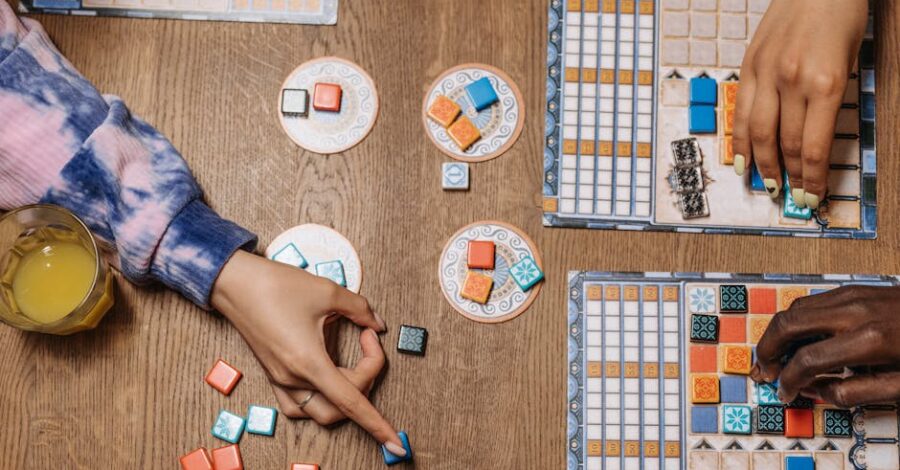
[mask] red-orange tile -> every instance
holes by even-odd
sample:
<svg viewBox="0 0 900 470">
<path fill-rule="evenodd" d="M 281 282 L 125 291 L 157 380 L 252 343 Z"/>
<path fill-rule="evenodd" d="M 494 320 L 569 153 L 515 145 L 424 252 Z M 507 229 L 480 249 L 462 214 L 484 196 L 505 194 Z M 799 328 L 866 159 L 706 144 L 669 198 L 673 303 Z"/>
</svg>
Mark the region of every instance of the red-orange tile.
<svg viewBox="0 0 900 470">
<path fill-rule="evenodd" d="M 714 345 L 709 346 L 705 345 L 690 345 L 690 372 L 707 373 L 712 373 L 717 372 L 717 347 Z"/>
<path fill-rule="evenodd" d="M 243 470 L 243 465 L 240 450 L 237 444 L 230 445 L 212 450 L 212 454 L 215 470 Z"/>
<path fill-rule="evenodd" d="M 494 269 L 495 253 L 495 244 L 491 241 L 468 241 L 468 249 L 467 262 L 469 268 L 478 269 Z"/>
<path fill-rule="evenodd" d="M 746 319 L 744 316 L 728 316 L 722 315 L 719 320 L 719 343 L 746 343 Z"/>
<path fill-rule="evenodd" d="M 812 438 L 814 435 L 814 417 L 812 409 L 788 408 L 785 411 L 785 436 L 791 438 Z"/>
<path fill-rule="evenodd" d="M 291 465 L 291 470 L 319 470 L 319 468 L 318 464 L 308 464 L 296 463 Z"/>
<path fill-rule="evenodd" d="M 185 455 L 180 458 L 180 462 L 182 470 L 213 470 L 213 465 L 209 455 L 205 448 L 199 448 Z"/>
<path fill-rule="evenodd" d="M 314 90 L 313 106 L 315 110 L 338 112 L 341 108 L 342 90 L 339 85 L 331 83 L 316 83 Z"/>
<path fill-rule="evenodd" d="M 749 289 L 749 313 L 754 314 L 773 314 L 777 312 L 776 297 L 776 289 L 770 288 L 753 287 Z"/>
<path fill-rule="evenodd" d="M 205 377 L 205 381 L 211 386 L 222 393 L 226 395 L 230 394 L 242 376 L 242 373 L 224 361 L 219 359 Z"/>
</svg>

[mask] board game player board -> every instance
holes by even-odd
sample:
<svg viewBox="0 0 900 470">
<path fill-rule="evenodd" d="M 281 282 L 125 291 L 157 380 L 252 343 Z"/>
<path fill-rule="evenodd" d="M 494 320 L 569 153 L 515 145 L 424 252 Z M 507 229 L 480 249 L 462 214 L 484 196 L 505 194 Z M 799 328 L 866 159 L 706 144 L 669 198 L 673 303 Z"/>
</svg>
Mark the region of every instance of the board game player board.
<svg viewBox="0 0 900 470">
<path fill-rule="evenodd" d="M 549 9 L 546 128 L 544 157 L 544 225 L 612 229 L 816 236 L 842 238 L 872 238 L 876 237 L 874 61 L 871 21 L 865 37 L 857 66 L 852 73 L 838 120 L 832 153 L 828 203 L 814 217 L 798 218 L 785 214 L 783 198 L 772 202 L 764 188 L 752 188 L 749 171 L 741 178 L 734 173 L 729 134 L 734 105 L 726 99 L 733 96 L 743 55 L 770 0 L 618 0 L 551 0 Z M 691 136 L 697 139 L 702 152 L 706 188 L 686 196 L 674 191 L 669 179 L 674 164 L 671 143 Z M 711 103 L 690 100 L 691 82 L 707 78 L 715 82 L 719 99 Z M 698 131 L 713 133 L 691 134 L 691 125 Z"/>
<path fill-rule="evenodd" d="M 774 387 L 757 387 L 746 375 L 725 373 L 724 347 L 753 348 L 775 312 L 785 309 L 797 298 L 851 283 L 888 286 L 900 285 L 898 277 L 834 275 L 814 276 L 672 273 L 570 272 L 568 282 L 568 338 L 567 463 L 568 470 L 607 469 L 783 469 L 787 457 L 811 457 L 819 469 L 896 469 L 900 458 L 897 406 L 867 406 L 848 411 L 829 405 L 809 402 L 798 413 L 801 422 L 789 421 L 780 428 L 768 418 L 773 411 L 789 411 L 778 401 Z M 786 426 L 811 426 L 812 438 L 790 438 Z M 698 328 L 693 316 L 713 316 L 721 321 Z M 698 390 L 693 382 L 712 377 L 714 381 Z M 719 328 L 718 334 L 700 335 L 707 328 Z M 741 323 L 721 320 L 741 318 Z"/>
<path fill-rule="evenodd" d="M 138 18 L 173 18 L 189 20 L 205 20 L 335 25 L 337 20 L 338 0 L 19 0 L 19 10 L 24 13 L 49 13 L 91 16 L 122 16 Z"/>
</svg>

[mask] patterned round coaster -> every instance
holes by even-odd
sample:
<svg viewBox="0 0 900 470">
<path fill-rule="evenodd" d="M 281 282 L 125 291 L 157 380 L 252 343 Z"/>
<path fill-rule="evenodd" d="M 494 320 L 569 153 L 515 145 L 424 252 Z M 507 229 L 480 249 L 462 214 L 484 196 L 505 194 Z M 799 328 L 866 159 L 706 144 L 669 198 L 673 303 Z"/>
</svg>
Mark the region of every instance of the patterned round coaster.
<svg viewBox="0 0 900 470">
<path fill-rule="evenodd" d="M 361 67 L 354 63 L 337 57 L 324 57 L 305 62 L 294 70 L 287 78 L 279 91 L 278 106 L 279 119 L 286 133 L 297 145 L 314 152 L 324 154 L 332 154 L 342 152 L 356 145 L 368 135 L 376 121 L 379 108 L 379 100 L 373 80 Z M 316 82 L 334 83 L 342 87 L 341 112 L 317 111 L 311 106 Z M 286 88 L 307 90 L 309 94 L 309 115 L 305 117 L 286 116 L 281 113 L 283 90 Z"/>
<path fill-rule="evenodd" d="M 308 263 L 306 271 L 316 275 L 315 267 L 316 263 L 338 260 L 343 264 L 344 272 L 348 289 L 359 294 L 363 275 L 362 266 L 358 255 L 352 244 L 343 235 L 331 228 L 316 224 L 303 224 L 287 230 L 274 239 L 265 251 L 265 256 L 270 259 L 287 248 L 291 253 L 290 243 L 294 246 Z"/>
<path fill-rule="evenodd" d="M 493 221 L 479 221 L 462 228 L 451 237 L 443 250 L 439 264 L 439 276 L 441 287 L 445 297 L 454 309 L 471 320 L 484 323 L 497 323 L 507 321 L 516 317 L 528 309 L 541 290 L 542 283 L 539 283 L 526 292 L 522 291 L 510 275 L 510 267 L 524 257 L 531 256 L 539 267 L 543 270 L 540 254 L 532 240 L 519 229 L 503 222 Z M 468 242 L 474 240 L 489 240 L 495 242 L 495 270 L 472 270 L 491 276 L 494 284 L 487 303 L 483 305 L 463 298 L 460 295 L 467 272 L 467 254 Z"/>
<path fill-rule="evenodd" d="M 505 152 L 516 142 L 524 126 L 525 110 L 521 93 L 513 81 L 502 71 L 492 66 L 481 64 L 464 64 L 452 68 L 441 74 L 431 85 L 423 101 L 422 115 L 427 134 L 439 149 L 452 158 L 468 162 L 479 162 L 496 158 Z M 435 98 L 440 95 L 445 95 L 460 106 L 462 115 L 467 116 L 481 132 L 482 137 L 463 153 L 441 125 L 428 118 L 427 111 Z M 479 112 L 475 109 L 465 90 L 466 85 L 487 76 L 499 97 L 499 101 Z"/>
</svg>

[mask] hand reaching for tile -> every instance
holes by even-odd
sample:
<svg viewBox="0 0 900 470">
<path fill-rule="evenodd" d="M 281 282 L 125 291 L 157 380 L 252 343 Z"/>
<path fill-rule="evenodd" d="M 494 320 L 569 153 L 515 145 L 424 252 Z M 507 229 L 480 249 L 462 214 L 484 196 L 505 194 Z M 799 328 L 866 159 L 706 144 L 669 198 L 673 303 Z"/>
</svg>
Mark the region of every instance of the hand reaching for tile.
<svg viewBox="0 0 900 470">
<path fill-rule="evenodd" d="M 779 195 L 784 184 L 779 154 L 781 154 L 794 200 L 799 207 L 817 208 L 826 194 L 829 161 L 837 116 L 850 73 L 858 55 L 867 22 L 868 0 L 773 0 L 759 26 L 745 55 L 740 73 L 741 83 L 737 97 L 733 137 L 734 169 L 741 176 L 754 160 L 772 199 Z"/>
<path fill-rule="evenodd" d="M 772 382 L 779 379 L 779 397 L 783 403 L 790 403 L 800 395 L 817 398 L 841 407 L 848 407 L 864 404 L 892 403 L 900 400 L 900 348 L 897 343 L 900 333 L 900 313 L 896 310 L 900 304 L 900 287 L 849 286 L 796 300 L 790 308 L 776 315 L 757 346 L 757 362 L 751 371 L 751 378 L 758 382 Z M 836 377 L 833 372 L 851 368 L 862 371 L 845 378 Z"/>
<path fill-rule="evenodd" d="M 282 412 L 289 417 L 310 417 L 325 426 L 348 416 L 396 455 L 406 455 L 396 431 L 365 398 L 384 364 L 384 355 L 375 332 L 385 330 L 384 321 L 371 310 L 366 299 L 326 279 L 318 277 L 296 268 L 244 252 L 239 250 L 226 264 L 214 286 L 210 303 L 233 323 L 251 348 L 270 379 Z M 337 314 L 366 329 L 360 335 L 363 356 L 354 369 L 338 368 L 331 359 L 325 347 L 324 328 Z"/>
</svg>

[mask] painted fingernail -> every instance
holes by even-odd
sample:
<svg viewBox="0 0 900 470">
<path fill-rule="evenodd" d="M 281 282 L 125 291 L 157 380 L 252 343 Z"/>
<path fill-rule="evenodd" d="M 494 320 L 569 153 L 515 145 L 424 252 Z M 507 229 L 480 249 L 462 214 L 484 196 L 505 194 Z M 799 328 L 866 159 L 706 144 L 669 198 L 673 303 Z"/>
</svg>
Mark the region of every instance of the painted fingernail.
<svg viewBox="0 0 900 470">
<path fill-rule="evenodd" d="M 805 195 L 805 200 L 806 206 L 812 209 L 817 209 L 819 205 L 819 198 L 817 195 L 806 192 Z"/>
<path fill-rule="evenodd" d="M 780 188 L 777 183 L 775 179 L 768 178 L 763 180 L 763 183 L 769 195 L 772 199 L 776 199 L 780 193 Z"/>
<path fill-rule="evenodd" d="M 390 442 L 386 442 L 384 445 L 387 450 L 394 455 L 399 457 L 403 457 L 407 455 L 406 450 L 402 447 Z"/>
<path fill-rule="evenodd" d="M 805 208 L 806 206 L 805 191 L 801 188 L 794 188 L 791 192 L 795 204 L 800 208 Z"/>
<path fill-rule="evenodd" d="M 741 154 L 735 154 L 733 164 L 735 173 L 739 176 L 741 176 L 744 174 L 746 167 L 746 161 L 745 157 Z"/>
<path fill-rule="evenodd" d="M 386 324 L 382 317 L 378 314 L 374 312 L 373 311 L 373 316 L 374 316 L 378 325 L 382 331 L 386 331 Z"/>
</svg>

